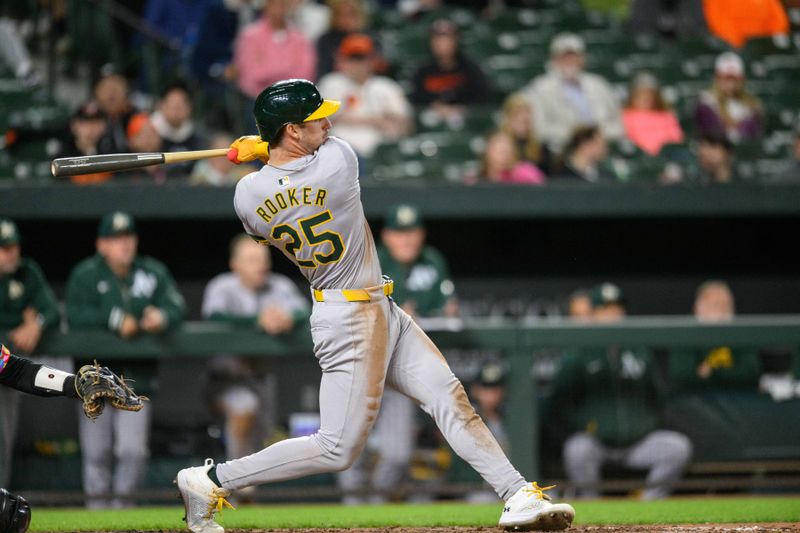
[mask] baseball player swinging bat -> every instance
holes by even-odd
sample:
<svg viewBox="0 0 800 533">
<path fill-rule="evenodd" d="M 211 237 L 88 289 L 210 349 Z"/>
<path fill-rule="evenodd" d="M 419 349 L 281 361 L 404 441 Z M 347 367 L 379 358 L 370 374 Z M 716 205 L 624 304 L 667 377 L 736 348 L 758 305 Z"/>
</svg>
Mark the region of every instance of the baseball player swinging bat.
<svg viewBox="0 0 800 533">
<path fill-rule="evenodd" d="M 158 153 L 124 153 L 62 158 L 53 160 L 51 164 L 51 173 L 56 177 L 86 174 L 101 172 L 109 172 L 122 171 L 154 165 L 173 163 L 224 156 L 228 154 L 229 149 L 212 149 L 205 150 Z"/>
</svg>

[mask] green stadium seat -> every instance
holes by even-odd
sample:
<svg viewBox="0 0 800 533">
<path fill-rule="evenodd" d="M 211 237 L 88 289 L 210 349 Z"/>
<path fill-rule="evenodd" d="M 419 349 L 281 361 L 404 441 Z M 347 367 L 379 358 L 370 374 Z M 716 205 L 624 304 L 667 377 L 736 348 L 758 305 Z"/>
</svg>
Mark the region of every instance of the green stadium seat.
<svg viewBox="0 0 800 533">
<path fill-rule="evenodd" d="M 780 38 L 765 37 L 763 38 L 752 38 L 747 41 L 740 53 L 746 61 L 751 60 L 757 60 L 770 55 L 784 55 L 795 56 L 800 54 L 800 50 L 790 39 Z"/>
<path fill-rule="evenodd" d="M 542 22 L 542 16 L 535 10 L 527 8 L 520 9 L 514 8 L 507 8 L 498 11 L 490 21 L 492 28 L 497 31 L 520 30 L 530 28 L 539 27 Z"/>
</svg>

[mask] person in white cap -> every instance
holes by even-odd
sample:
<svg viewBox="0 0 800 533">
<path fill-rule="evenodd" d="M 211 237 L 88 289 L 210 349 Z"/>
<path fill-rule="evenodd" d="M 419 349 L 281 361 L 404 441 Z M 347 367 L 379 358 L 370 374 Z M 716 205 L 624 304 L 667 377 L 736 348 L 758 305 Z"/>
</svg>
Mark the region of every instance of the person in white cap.
<svg viewBox="0 0 800 533">
<path fill-rule="evenodd" d="M 759 139 L 763 133 L 763 108 L 761 102 L 745 88 L 745 70 L 743 60 L 734 52 L 724 52 L 717 57 L 715 64 L 715 75 L 712 87 L 700 93 L 694 114 L 698 135 L 723 135 L 735 144 Z"/>
<path fill-rule="evenodd" d="M 554 38 L 550 46 L 550 61 L 548 67 L 548 72 L 538 77 L 522 90 L 534 110 L 534 125 L 542 141 L 555 151 L 559 151 L 567 141 L 571 133 L 578 127 L 584 125 L 598 125 L 602 130 L 604 137 L 610 140 L 620 139 L 625 135 L 621 119 L 620 106 L 609 83 L 601 76 L 584 71 L 586 59 L 584 42 L 578 35 L 571 33 L 561 33 Z"/>
</svg>

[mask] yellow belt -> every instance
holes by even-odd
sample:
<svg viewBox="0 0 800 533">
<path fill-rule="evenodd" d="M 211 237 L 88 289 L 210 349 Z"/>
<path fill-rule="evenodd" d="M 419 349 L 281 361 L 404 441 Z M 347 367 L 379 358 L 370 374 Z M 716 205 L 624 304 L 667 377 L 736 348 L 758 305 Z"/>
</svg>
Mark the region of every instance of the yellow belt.
<svg viewBox="0 0 800 533">
<path fill-rule="evenodd" d="M 343 289 L 339 291 L 348 302 L 367 302 L 371 300 L 370 292 L 366 289 Z M 382 285 L 383 294 L 388 297 L 393 293 L 393 281 L 388 281 Z M 324 302 L 324 290 L 314 289 L 313 292 L 315 301 Z"/>
</svg>

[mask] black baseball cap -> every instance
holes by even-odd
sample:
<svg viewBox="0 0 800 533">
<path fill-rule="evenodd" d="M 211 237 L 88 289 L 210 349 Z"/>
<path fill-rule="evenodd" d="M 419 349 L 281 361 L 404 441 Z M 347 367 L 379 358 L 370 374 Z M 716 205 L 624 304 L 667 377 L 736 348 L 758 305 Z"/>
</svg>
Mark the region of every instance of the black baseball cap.
<svg viewBox="0 0 800 533">
<path fill-rule="evenodd" d="M 98 229 L 98 237 L 111 237 L 126 234 L 131 234 L 135 235 L 137 233 L 134 218 L 127 213 L 118 211 L 105 214 L 100 222 Z"/>
<path fill-rule="evenodd" d="M 384 227 L 388 229 L 405 230 L 423 227 L 423 222 L 418 210 L 413 206 L 406 204 L 401 204 L 393 207 L 387 212 L 384 223 Z"/>
<path fill-rule="evenodd" d="M 480 370 L 476 379 L 476 383 L 486 387 L 497 386 L 501 386 L 505 384 L 506 374 L 506 369 L 503 364 L 496 362 L 490 362 L 483 365 Z"/>
<path fill-rule="evenodd" d="M 17 226 L 12 219 L 0 217 L 0 246 L 5 247 L 14 245 L 20 243 L 20 235 Z"/>
<path fill-rule="evenodd" d="M 626 301 L 623 293 L 617 285 L 609 282 L 605 282 L 592 288 L 590 295 L 591 301 L 593 307 L 617 304 L 624 306 Z"/>
</svg>

